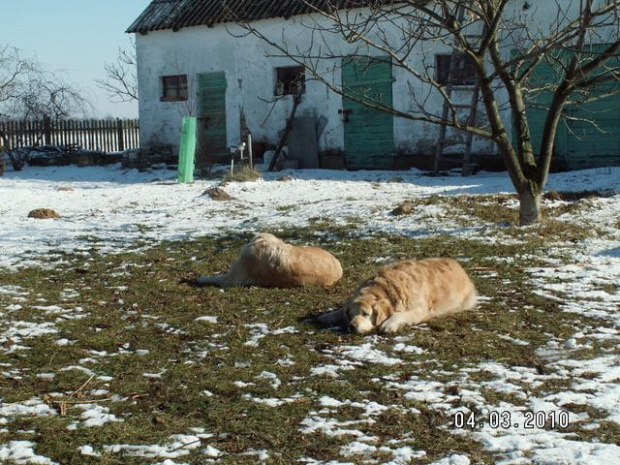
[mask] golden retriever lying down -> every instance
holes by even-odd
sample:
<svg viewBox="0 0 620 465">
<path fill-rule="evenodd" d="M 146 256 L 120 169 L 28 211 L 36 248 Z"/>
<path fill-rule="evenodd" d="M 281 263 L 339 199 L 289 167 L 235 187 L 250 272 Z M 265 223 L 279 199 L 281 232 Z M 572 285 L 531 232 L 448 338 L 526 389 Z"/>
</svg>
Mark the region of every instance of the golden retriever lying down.
<svg viewBox="0 0 620 465">
<path fill-rule="evenodd" d="M 381 268 L 377 274 L 360 285 L 342 308 L 320 316 L 319 321 L 330 326 L 347 324 L 351 331 L 358 333 L 366 333 L 376 329 L 383 333 L 393 333 L 405 326 L 418 324 L 439 316 L 471 309 L 477 304 L 477 291 L 463 268 L 454 260 L 446 258 L 433 258 L 419 261 L 409 260 Z"/>
<path fill-rule="evenodd" d="M 244 246 L 239 257 L 226 274 L 214 276 L 201 276 L 197 278 L 196 283 L 202 285 L 214 285 L 223 287 L 238 286 L 256 286 L 285 288 L 312 285 L 320 285 L 329 286 L 337 282 L 342 276 L 343 272 L 340 262 L 328 252 L 320 248 L 290 245 L 270 233 L 259 233 L 248 244 Z"/>
</svg>

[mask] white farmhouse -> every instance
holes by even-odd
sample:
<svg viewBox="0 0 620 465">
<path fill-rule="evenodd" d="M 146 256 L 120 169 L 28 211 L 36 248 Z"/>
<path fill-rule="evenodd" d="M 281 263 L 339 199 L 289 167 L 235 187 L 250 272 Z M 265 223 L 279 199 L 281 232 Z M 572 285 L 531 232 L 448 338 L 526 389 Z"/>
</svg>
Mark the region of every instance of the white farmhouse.
<svg viewBox="0 0 620 465">
<path fill-rule="evenodd" d="M 384 18 L 364 26 L 372 44 L 336 24 L 335 16 L 350 24 L 362 25 L 375 9 L 404 3 L 388 0 L 154 0 L 127 30 L 135 34 L 138 64 L 140 132 L 142 148 L 178 147 L 181 117 L 197 115 L 199 123 L 199 163 L 225 160 L 231 146 L 236 146 L 251 132 L 257 157 L 265 147 L 276 147 L 295 105 L 294 127 L 288 138 L 288 155 L 302 167 L 339 166 L 351 169 L 431 166 L 439 148 L 441 155 L 470 153 L 474 159 L 497 160 L 495 145 L 484 138 L 469 140 L 463 133 L 433 124 L 415 115 L 442 116 L 445 98 L 439 89 L 447 89 L 450 102 L 467 118 L 472 109 L 472 97 L 477 92 L 475 74 L 466 60 L 459 60 L 458 71 L 449 64 L 456 61 L 453 40 L 402 40 L 415 33 L 408 22 L 387 12 Z M 558 134 L 557 158 L 568 168 L 620 164 L 619 98 L 606 102 L 614 110 L 600 119 L 608 136 L 602 162 L 590 151 L 592 130 L 579 127 L 580 134 L 562 128 Z M 558 16 L 558 3 L 544 0 L 510 0 L 514 21 L 532 24 L 532 32 L 552 27 Z M 505 125 L 511 127 L 511 113 L 500 88 L 496 95 Z M 508 56 L 522 38 L 520 33 L 507 34 L 502 55 Z M 467 10 L 463 22 L 471 21 L 470 36 L 479 35 L 481 26 Z M 365 99 L 394 110 L 392 114 L 360 104 Z M 485 114 L 479 110 L 471 123 L 484 127 Z M 562 0 L 559 4 L 577 4 L 580 0 Z M 358 97 L 342 97 L 342 89 Z M 382 47 L 399 52 L 390 56 Z M 299 106 L 294 104 L 299 91 Z"/>
</svg>

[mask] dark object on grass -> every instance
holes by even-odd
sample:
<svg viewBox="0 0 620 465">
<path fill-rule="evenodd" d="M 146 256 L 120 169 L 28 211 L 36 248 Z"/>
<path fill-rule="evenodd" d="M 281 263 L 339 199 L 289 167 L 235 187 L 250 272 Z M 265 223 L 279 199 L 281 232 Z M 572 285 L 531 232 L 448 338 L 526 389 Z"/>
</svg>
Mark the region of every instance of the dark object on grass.
<svg viewBox="0 0 620 465">
<path fill-rule="evenodd" d="M 225 190 L 219 187 L 215 187 L 208 190 L 204 193 L 207 195 L 212 199 L 218 201 L 227 201 L 234 200 L 234 197 L 230 196 Z"/>
<path fill-rule="evenodd" d="M 405 201 L 391 211 L 391 214 L 395 216 L 404 215 L 408 215 L 412 213 L 414 205 L 413 203 L 409 201 Z"/>
<path fill-rule="evenodd" d="M 28 216 L 29 218 L 44 219 L 52 219 L 61 218 L 61 216 L 55 211 L 51 209 L 47 208 L 39 208 L 33 210 L 29 212 Z"/>
</svg>

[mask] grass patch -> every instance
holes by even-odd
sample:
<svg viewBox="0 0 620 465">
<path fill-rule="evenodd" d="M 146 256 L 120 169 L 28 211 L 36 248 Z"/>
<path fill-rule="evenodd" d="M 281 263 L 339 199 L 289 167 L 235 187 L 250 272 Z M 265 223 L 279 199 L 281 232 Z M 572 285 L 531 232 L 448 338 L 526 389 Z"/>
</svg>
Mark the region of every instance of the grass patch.
<svg viewBox="0 0 620 465">
<path fill-rule="evenodd" d="M 534 242 L 540 242 L 537 247 L 544 248 L 549 247 L 551 242 L 560 243 L 575 243 L 597 235 L 605 235 L 604 231 L 594 228 L 590 225 L 559 219 L 563 214 L 574 214 L 584 209 L 590 208 L 588 200 L 581 197 L 563 196 L 567 201 L 546 200 L 543 209 L 543 220 L 538 224 L 526 227 L 518 227 L 519 206 L 516 194 L 495 194 L 491 195 L 465 195 L 445 196 L 435 195 L 423 198 L 406 199 L 390 211 L 397 221 L 400 216 L 417 215 L 424 217 L 429 214 L 425 212 L 430 206 L 441 207 L 447 216 L 459 227 L 475 230 L 490 230 L 501 237 L 518 240 L 531 245 Z"/>
<path fill-rule="evenodd" d="M 476 367 L 489 362 L 506 367 L 519 367 L 541 376 L 556 371 L 534 353 L 551 339 L 564 340 L 572 335 L 578 326 L 592 323 L 577 315 L 560 312 L 557 302 L 534 295 L 526 269 L 544 264 L 548 253 L 539 237 L 509 245 L 437 235 L 419 239 L 384 235 L 360 240 L 317 217 L 307 229 L 277 230 L 278 235 L 289 242 L 324 246 L 341 260 L 346 275 L 331 289 L 194 288 L 183 281 L 199 275 L 225 271 L 248 238 L 240 234 L 188 242 L 168 242 L 141 252 L 102 256 L 92 250 L 89 257 L 64 255 L 53 270 L 24 269 L 16 272 L 0 271 L 0 282 L 20 289 L 20 295 L 0 294 L 3 339 L 0 360 L 4 375 L 0 380 L 3 403 L 24 403 L 33 398 L 56 412 L 45 416 L 11 415 L 0 436 L 0 443 L 36 436 L 36 451 L 59 463 L 75 463 L 78 447 L 89 445 L 101 456 L 94 458 L 80 456 L 80 463 L 145 463 L 126 450 L 104 448 L 113 445 L 160 445 L 170 453 L 182 451 L 182 462 L 202 463 L 206 446 L 219 450 L 218 464 L 257 463 L 257 451 L 265 451 L 268 463 L 291 464 L 304 457 L 330 461 L 344 453 L 357 435 L 332 433 L 338 430 L 356 431 L 371 447 L 365 459 L 380 463 L 394 459 L 391 450 L 406 446 L 427 452 L 418 462 L 425 464 L 459 451 L 478 463 L 494 463 L 496 458 L 471 437 L 453 434 L 450 415 L 418 395 L 417 382 L 434 382 L 444 401 L 455 408 L 469 405 L 462 397 L 458 378 L 467 372 L 467 382 L 492 382 L 496 375 Z M 383 261 L 444 256 L 462 260 L 485 299 L 478 310 L 438 320 L 394 337 L 362 336 L 320 328 L 313 318 L 328 309 L 339 307 L 360 281 L 371 275 Z M 98 405 L 118 420 L 88 428 L 80 403 Z M 52 325 L 57 332 L 38 336 L 25 333 L 11 337 L 6 331 L 18 321 Z M 522 398 L 490 388 L 479 389 L 489 405 L 524 402 Z M 368 345 L 397 361 L 393 364 L 375 363 L 356 357 L 354 350 Z M 200 427 L 199 447 L 170 445 L 172 436 L 195 434 Z M 550 377 L 539 387 L 546 392 L 563 392 L 567 382 Z M 605 423 L 599 438 L 611 437 L 618 431 Z M 362 456 L 352 455 L 343 459 L 356 462 Z M 396 350 L 398 344 L 420 350 Z M 510 209 L 495 199 L 496 209 Z"/>
<path fill-rule="evenodd" d="M 290 204 L 292 205 L 284 205 L 276 207 L 276 211 L 283 213 L 292 211 L 296 210 L 301 206 L 294 204 Z"/>
<path fill-rule="evenodd" d="M 246 165 L 234 168 L 232 173 L 228 172 L 224 177 L 222 183 L 234 182 L 250 182 L 255 181 L 263 177 L 261 172 L 252 167 Z"/>
</svg>

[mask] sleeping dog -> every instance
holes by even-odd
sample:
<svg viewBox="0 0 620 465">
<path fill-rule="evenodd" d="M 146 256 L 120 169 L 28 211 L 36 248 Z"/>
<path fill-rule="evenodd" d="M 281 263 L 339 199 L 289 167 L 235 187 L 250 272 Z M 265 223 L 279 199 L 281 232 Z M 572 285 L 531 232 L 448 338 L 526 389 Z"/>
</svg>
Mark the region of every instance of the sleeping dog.
<svg viewBox="0 0 620 465">
<path fill-rule="evenodd" d="M 340 262 L 328 252 L 320 248 L 290 245 L 270 233 L 260 233 L 244 246 L 238 259 L 225 274 L 213 276 L 201 276 L 196 279 L 196 283 L 200 285 L 214 285 L 222 287 L 239 286 L 257 286 L 286 288 L 311 285 L 331 286 L 342 277 L 343 272 Z"/>
<path fill-rule="evenodd" d="M 464 269 L 454 260 L 446 258 L 434 258 L 419 261 L 409 260 L 381 268 L 375 276 L 362 283 L 341 308 L 320 316 L 319 321 L 328 326 L 336 326 L 347 325 L 351 331 L 358 333 L 367 333 L 376 329 L 383 333 L 393 333 L 406 326 L 418 324 L 439 316 L 471 309 L 475 307 L 477 302 L 477 291 Z"/>
</svg>

